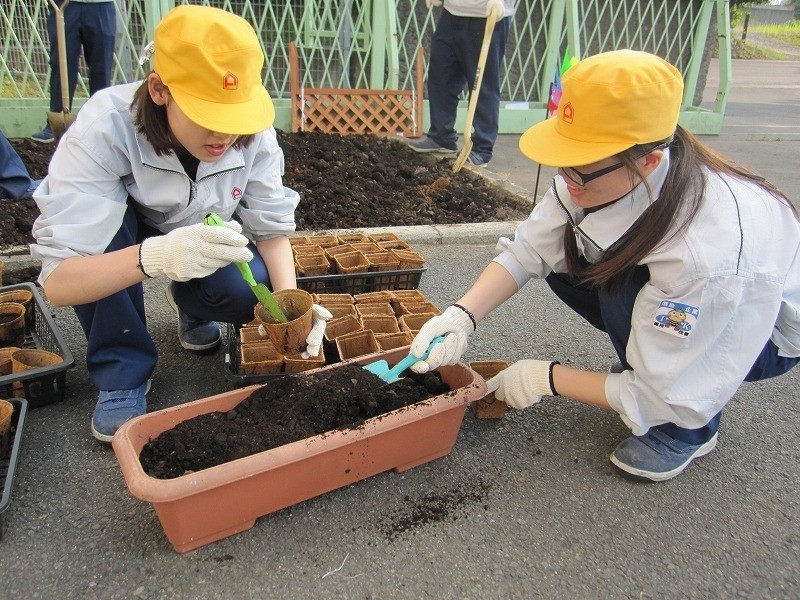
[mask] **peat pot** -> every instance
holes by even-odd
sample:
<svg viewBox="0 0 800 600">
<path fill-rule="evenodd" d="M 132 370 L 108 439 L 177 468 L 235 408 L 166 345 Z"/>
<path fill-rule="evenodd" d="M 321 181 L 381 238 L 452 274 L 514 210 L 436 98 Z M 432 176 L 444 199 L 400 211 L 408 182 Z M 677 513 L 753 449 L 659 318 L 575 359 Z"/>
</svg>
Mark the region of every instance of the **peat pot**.
<svg viewBox="0 0 800 600">
<path fill-rule="evenodd" d="M 454 391 L 367 420 L 362 427 L 332 431 L 172 479 L 157 479 L 146 475 L 138 456 L 148 441 L 184 421 L 202 414 L 230 410 L 260 386 L 250 386 L 147 414 L 125 423 L 114 436 L 113 447 L 130 492 L 136 497 L 152 503 L 167 537 L 177 552 L 185 552 L 251 528 L 259 517 L 391 469 L 401 472 L 449 454 L 455 442 L 468 404 L 487 394 L 484 380 L 466 365 L 459 364 L 439 369 L 443 379 Z M 366 364 L 382 358 L 393 365 L 408 354 L 406 347 L 394 351 L 364 356 L 350 363 Z M 342 365 L 330 365 L 307 373 L 337 368 Z"/>
</svg>

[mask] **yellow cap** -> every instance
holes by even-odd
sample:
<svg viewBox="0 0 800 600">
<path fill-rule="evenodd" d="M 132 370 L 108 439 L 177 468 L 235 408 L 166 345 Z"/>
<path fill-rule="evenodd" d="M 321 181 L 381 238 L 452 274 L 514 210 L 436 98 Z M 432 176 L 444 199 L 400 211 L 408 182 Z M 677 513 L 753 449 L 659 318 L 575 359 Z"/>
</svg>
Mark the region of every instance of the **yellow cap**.
<svg viewBox="0 0 800 600">
<path fill-rule="evenodd" d="M 565 73 L 562 80 L 562 94 L 557 115 L 531 127 L 522 136 L 519 143 L 520 149 L 525 156 L 541 164 L 557 167 L 578 166 L 592 163 L 619 153 L 635 145 L 663 140 L 672 135 L 677 126 L 683 91 L 683 82 L 680 72 L 673 66 L 655 55 L 638 51 L 620 50 L 595 55 L 580 61 Z"/>
<path fill-rule="evenodd" d="M 219 133 L 247 135 L 263 131 L 273 123 L 275 114 L 272 101 L 262 82 L 261 71 L 265 59 L 256 33 L 246 20 L 229 12 L 215 8 L 193 5 L 183 5 L 170 10 L 155 29 L 153 68 L 187 117 L 203 127 Z"/>
</svg>

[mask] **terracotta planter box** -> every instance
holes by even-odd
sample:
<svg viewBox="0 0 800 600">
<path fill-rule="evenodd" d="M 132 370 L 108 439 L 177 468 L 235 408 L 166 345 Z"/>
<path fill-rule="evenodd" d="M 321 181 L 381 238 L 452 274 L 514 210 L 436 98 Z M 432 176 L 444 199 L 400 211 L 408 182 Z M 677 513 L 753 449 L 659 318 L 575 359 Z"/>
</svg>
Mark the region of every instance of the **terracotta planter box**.
<svg viewBox="0 0 800 600">
<path fill-rule="evenodd" d="M 471 404 L 476 417 L 480 419 L 499 419 L 504 417 L 507 409 L 507 404 L 495 398 L 494 391 Z M 490 361 L 474 361 L 469 363 L 470 368 L 476 372 L 485 380 L 492 378 L 503 370 L 509 367 L 509 362 L 498 360 Z"/>
<path fill-rule="evenodd" d="M 124 424 L 114 437 L 113 447 L 130 492 L 136 497 L 152 504 L 168 538 L 178 552 L 185 552 L 250 528 L 259 517 L 391 469 L 401 472 L 449 454 L 456 440 L 467 404 L 486 394 L 485 382 L 463 363 L 439 369 L 442 377 L 455 391 L 367 420 L 360 428 L 333 431 L 169 480 L 156 479 L 144 474 L 138 455 L 148 441 L 184 421 L 199 415 L 232 409 L 259 386 L 243 388 L 141 416 Z M 406 355 L 404 348 L 393 352 L 364 357 L 357 363 L 364 364 L 383 357 L 392 365 Z"/>
</svg>

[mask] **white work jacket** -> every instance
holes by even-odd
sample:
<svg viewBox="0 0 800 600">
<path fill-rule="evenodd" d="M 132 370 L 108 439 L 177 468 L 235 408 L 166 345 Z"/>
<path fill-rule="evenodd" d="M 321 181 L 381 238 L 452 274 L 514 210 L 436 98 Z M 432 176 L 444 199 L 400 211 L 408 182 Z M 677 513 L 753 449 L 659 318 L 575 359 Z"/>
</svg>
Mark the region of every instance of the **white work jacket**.
<svg viewBox="0 0 800 600">
<path fill-rule="evenodd" d="M 642 435 L 651 427 L 670 422 L 689 429 L 703 427 L 733 396 L 769 339 L 776 344 L 782 357 L 800 357 L 800 223 L 784 201 L 776 199 L 757 186 L 707 171 L 703 200 L 695 219 L 682 231 L 639 262 L 649 267 L 650 277 L 635 299 L 626 357 L 633 370 L 608 375 L 605 391 L 609 403 L 636 435 Z M 506 268 L 521 288 L 530 278 L 544 278 L 552 272 L 566 273 L 562 238 L 565 224 L 572 221 L 580 250 L 590 263 L 598 261 L 604 251 L 623 235 L 646 210 L 650 202 L 643 183 L 615 204 L 588 214 L 572 203 L 563 179 L 557 176 L 551 189 L 516 231 L 514 241 L 501 237 L 495 261 Z M 661 164 L 647 179 L 657 199 L 669 168 L 669 154 L 667 150 Z"/>
<path fill-rule="evenodd" d="M 144 222 L 162 233 L 184 226 L 199 223 L 208 212 L 215 212 L 224 220 L 230 220 L 235 212 L 241 219 L 244 233 L 252 242 L 288 235 L 295 231 L 294 212 L 299 201 L 298 193 L 282 185 L 284 159 L 273 128 L 257 134 L 248 148 L 229 148 L 217 163 L 199 163 L 195 182 L 188 176 L 175 153 L 158 156 L 150 143 L 136 131 L 130 106 L 134 94 L 141 82 L 105 88 L 92 96 L 81 109 L 76 120 L 60 141 L 49 167 L 48 175 L 37 189 L 34 198 L 41 213 L 32 227 L 36 244 L 31 245 L 31 254 L 42 261 L 41 285 L 61 261 L 71 257 L 102 254 L 121 227 L 130 196 Z"/>
</svg>

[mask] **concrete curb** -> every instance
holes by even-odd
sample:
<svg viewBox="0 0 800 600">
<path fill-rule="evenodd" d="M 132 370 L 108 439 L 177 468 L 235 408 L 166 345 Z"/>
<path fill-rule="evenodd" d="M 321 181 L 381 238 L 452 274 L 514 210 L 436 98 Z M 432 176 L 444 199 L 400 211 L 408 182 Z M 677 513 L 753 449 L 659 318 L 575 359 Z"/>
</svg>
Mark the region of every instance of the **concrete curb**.
<svg viewBox="0 0 800 600">
<path fill-rule="evenodd" d="M 299 231 L 295 235 L 313 235 L 361 232 L 368 234 L 382 232 L 391 232 L 411 244 L 457 245 L 459 244 L 494 245 L 500 237 L 507 236 L 512 238 L 519 221 L 509 221 L 507 222 L 473 223 L 465 224 L 407 226 Z M 4 271 L 8 274 L 16 273 L 25 269 L 39 266 L 40 262 L 32 257 L 27 246 L 16 246 L 5 250 L 0 254 L 0 258 L 4 263 Z"/>
</svg>

